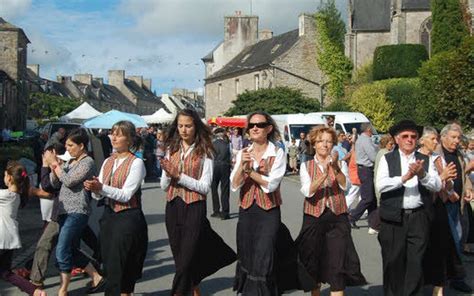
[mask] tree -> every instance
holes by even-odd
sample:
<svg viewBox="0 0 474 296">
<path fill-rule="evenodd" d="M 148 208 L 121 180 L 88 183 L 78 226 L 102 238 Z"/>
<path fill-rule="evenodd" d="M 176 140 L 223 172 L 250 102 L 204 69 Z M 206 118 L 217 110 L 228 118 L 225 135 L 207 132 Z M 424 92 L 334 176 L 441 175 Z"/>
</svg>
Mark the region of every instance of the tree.
<svg viewBox="0 0 474 296">
<path fill-rule="evenodd" d="M 45 119 L 56 118 L 66 114 L 73 110 L 79 106 L 81 102 L 79 100 L 71 98 L 52 95 L 38 92 L 35 92 L 30 94 L 28 105 L 28 114 L 31 118 L 36 119 Z"/>
<path fill-rule="evenodd" d="M 224 115 L 229 116 L 248 114 L 255 111 L 262 110 L 267 112 L 270 114 L 284 114 L 299 113 L 318 112 L 320 109 L 320 103 L 315 99 L 305 97 L 300 90 L 296 90 L 286 87 L 275 87 L 277 88 L 263 89 L 252 91 L 246 91 L 238 96 L 236 100 L 233 102 L 234 106 L 229 109 Z"/>
<path fill-rule="evenodd" d="M 340 13 L 336 8 L 334 0 L 329 0 L 324 2 L 315 16 L 317 35 L 317 62 L 319 67 L 322 71 L 329 79 L 327 89 L 327 94 L 330 99 L 335 100 L 344 97 L 344 91 L 345 83 L 350 77 L 352 69 L 352 63 L 344 54 L 344 45 L 345 25 L 341 17 Z"/>
<path fill-rule="evenodd" d="M 463 19 L 463 14 L 460 2 L 459 0 L 431 0 L 432 22 L 433 26 L 431 34 L 432 44 L 432 54 L 436 54 L 448 50 L 457 48 L 461 43 L 464 37 L 468 35 L 468 29 Z"/>
<path fill-rule="evenodd" d="M 446 124 L 450 120 L 456 119 L 460 121 L 463 126 L 474 127 L 474 37 L 469 36 L 464 39 L 459 48 L 439 53 L 423 64 L 419 71 L 419 75 L 421 88 L 421 99 L 423 104 L 420 108 L 420 112 L 426 116 L 425 121 L 439 128 Z"/>
</svg>

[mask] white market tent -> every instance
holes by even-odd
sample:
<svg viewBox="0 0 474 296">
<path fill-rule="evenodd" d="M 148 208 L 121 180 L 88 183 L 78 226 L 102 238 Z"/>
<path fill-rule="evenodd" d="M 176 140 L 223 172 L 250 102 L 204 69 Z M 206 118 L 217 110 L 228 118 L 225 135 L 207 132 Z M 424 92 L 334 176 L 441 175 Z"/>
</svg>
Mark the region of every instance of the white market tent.
<svg viewBox="0 0 474 296">
<path fill-rule="evenodd" d="M 174 121 L 175 115 L 168 113 L 162 108 L 161 108 L 153 114 L 151 115 L 143 115 L 142 117 L 148 124 L 167 123 Z"/>
<path fill-rule="evenodd" d="M 74 110 L 60 118 L 61 121 L 83 121 L 97 116 L 102 114 L 102 113 L 95 109 L 89 104 L 86 101 Z"/>
</svg>

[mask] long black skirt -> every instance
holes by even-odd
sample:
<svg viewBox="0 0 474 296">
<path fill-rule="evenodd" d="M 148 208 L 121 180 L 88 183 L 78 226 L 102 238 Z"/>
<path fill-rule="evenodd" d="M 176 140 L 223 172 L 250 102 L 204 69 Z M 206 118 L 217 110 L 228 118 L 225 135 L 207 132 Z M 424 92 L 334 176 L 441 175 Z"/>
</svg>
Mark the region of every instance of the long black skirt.
<svg viewBox="0 0 474 296">
<path fill-rule="evenodd" d="M 166 226 L 173 256 L 175 263 L 176 271 L 172 287 L 171 295 L 177 294 L 182 295 L 186 295 L 206 277 L 214 273 L 223 267 L 232 264 L 236 259 L 236 254 L 222 239 L 217 233 L 213 231 L 206 216 L 206 202 L 202 201 L 186 204 L 181 198 L 177 197 L 166 205 Z"/>
<path fill-rule="evenodd" d="M 437 198 L 434 204 L 434 218 L 431 225 L 430 237 L 423 262 L 425 284 L 437 286 L 445 286 L 448 279 L 457 279 L 465 277 L 465 271 L 462 265 L 462 262 L 457 252 L 454 240 L 449 225 L 448 216 L 445 204 L 438 198 Z"/>
<path fill-rule="evenodd" d="M 237 226 L 237 255 L 238 259 L 234 286 L 234 290 L 243 295 L 260 296 L 267 296 L 280 295 L 285 291 L 299 288 L 297 266 L 297 254 L 296 247 L 288 229 L 281 221 L 281 215 L 279 206 L 268 211 L 261 209 L 255 202 L 250 208 L 246 209 L 240 208 L 239 219 Z"/>
<path fill-rule="evenodd" d="M 305 214 L 303 220 L 303 225 L 300 234 L 296 240 L 296 244 L 298 249 L 299 260 L 303 265 L 316 283 L 328 283 L 331 287 L 331 291 L 339 291 L 344 290 L 346 286 L 354 286 L 363 285 L 367 283 L 365 278 L 362 274 L 360 268 L 360 261 L 353 242 L 350 231 L 350 225 L 348 219 L 347 214 L 336 215 L 327 209 L 319 218 Z"/>
</svg>

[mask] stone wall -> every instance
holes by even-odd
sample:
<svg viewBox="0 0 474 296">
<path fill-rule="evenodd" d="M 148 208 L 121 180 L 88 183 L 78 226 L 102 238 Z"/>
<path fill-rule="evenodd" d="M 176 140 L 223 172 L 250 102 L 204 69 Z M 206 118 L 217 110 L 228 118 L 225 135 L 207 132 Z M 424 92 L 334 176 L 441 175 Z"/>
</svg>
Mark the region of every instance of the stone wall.
<svg viewBox="0 0 474 296">
<path fill-rule="evenodd" d="M 378 46 L 391 44 L 391 32 L 360 32 L 354 34 L 353 40 L 353 44 L 352 48 L 353 54 L 352 53 L 354 68 L 359 68 L 365 65 L 373 60 L 373 55 L 375 50 Z"/>
<path fill-rule="evenodd" d="M 420 34 L 420 29 L 422 24 L 425 20 L 431 16 L 431 12 L 429 11 L 425 11 L 421 12 L 406 12 L 405 18 L 406 24 L 406 36 L 405 41 L 406 43 L 419 44 L 421 43 Z"/>
</svg>

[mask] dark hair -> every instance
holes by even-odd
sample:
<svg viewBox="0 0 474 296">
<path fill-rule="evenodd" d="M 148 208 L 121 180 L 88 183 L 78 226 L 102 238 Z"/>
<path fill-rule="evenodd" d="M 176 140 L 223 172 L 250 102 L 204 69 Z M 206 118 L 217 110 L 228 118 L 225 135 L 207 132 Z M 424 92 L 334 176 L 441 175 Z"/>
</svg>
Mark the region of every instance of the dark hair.
<svg viewBox="0 0 474 296">
<path fill-rule="evenodd" d="M 127 138 L 130 144 L 128 149 L 132 152 L 136 152 L 138 150 L 139 150 L 141 143 L 142 145 L 141 137 L 138 136 L 136 132 L 136 128 L 134 124 L 132 122 L 128 121 L 119 121 L 112 126 L 111 132 L 112 134 L 116 131 L 118 131 Z"/>
<path fill-rule="evenodd" d="M 24 166 L 20 163 L 16 161 L 8 161 L 6 168 L 6 173 L 12 177 L 12 183 L 18 188 L 20 197 L 20 207 L 22 208 L 26 205 L 28 198 L 30 182 L 27 172 Z"/>
<path fill-rule="evenodd" d="M 64 154 L 66 151 L 66 150 L 65 146 L 61 143 L 54 143 L 45 148 L 45 151 L 54 151 L 58 155 Z"/>
<path fill-rule="evenodd" d="M 257 111 L 250 113 L 247 117 L 247 124 L 250 123 L 250 119 L 255 115 L 261 115 L 265 117 L 267 123 L 269 123 L 273 127 L 271 132 L 267 135 L 267 140 L 271 141 L 271 142 L 275 143 L 277 142 L 277 138 L 280 136 L 280 132 L 273 118 L 267 113 L 263 111 Z M 246 128 L 245 132 L 248 132 L 248 128 Z"/>
<path fill-rule="evenodd" d="M 212 133 L 209 127 L 203 123 L 198 114 L 195 110 L 191 109 L 184 109 L 179 111 L 169 128 L 167 134 L 168 135 L 165 141 L 165 145 L 169 150 L 171 155 L 176 152 L 180 149 L 181 138 L 178 129 L 178 120 L 179 116 L 186 116 L 191 117 L 195 126 L 195 137 L 194 141 L 195 145 L 195 151 L 199 156 L 203 156 L 212 157 L 214 150 L 212 143 Z"/>
<path fill-rule="evenodd" d="M 72 130 L 67 137 L 67 139 L 73 142 L 78 145 L 83 144 L 84 146 L 84 150 L 87 151 L 88 149 L 89 137 L 87 134 L 86 130 L 82 128 L 77 128 L 73 130 Z"/>
</svg>

